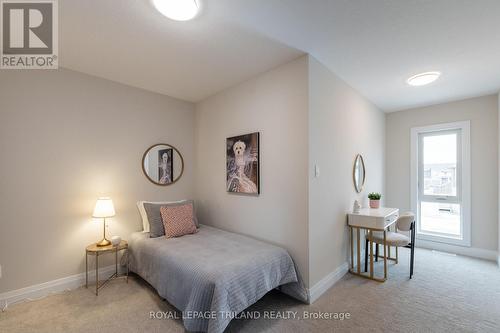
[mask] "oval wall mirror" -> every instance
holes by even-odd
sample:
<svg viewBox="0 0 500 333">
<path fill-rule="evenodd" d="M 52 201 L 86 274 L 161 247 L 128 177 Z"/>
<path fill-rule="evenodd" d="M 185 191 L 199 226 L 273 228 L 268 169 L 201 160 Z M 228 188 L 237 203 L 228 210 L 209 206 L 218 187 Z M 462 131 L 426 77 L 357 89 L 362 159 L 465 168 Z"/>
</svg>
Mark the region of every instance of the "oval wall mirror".
<svg viewBox="0 0 500 333">
<path fill-rule="evenodd" d="M 164 186 L 170 185 L 179 180 L 183 173 L 184 167 L 184 162 L 181 154 L 173 145 L 163 144 L 156 144 L 148 148 L 144 154 L 142 160 L 142 168 L 145 175 L 151 182 L 157 185 Z"/>
<path fill-rule="evenodd" d="M 353 179 L 356 192 L 359 193 L 362 191 L 364 186 L 366 175 L 364 160 L 362 156 L 363 155 L 358 154 L 355 159 L 353 170 Z"/>
</svg>

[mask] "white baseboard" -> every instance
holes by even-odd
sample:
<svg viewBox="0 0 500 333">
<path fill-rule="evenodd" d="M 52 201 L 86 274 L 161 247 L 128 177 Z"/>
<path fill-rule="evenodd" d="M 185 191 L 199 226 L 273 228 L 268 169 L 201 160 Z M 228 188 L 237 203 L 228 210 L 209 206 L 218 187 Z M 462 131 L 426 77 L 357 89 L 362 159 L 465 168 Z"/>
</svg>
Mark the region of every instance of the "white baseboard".
<svg viewBox="0 0 500 333">
<path fill-rule="evenodd" d="M 5 309 L 12 304 L 30 300 L 42 298 L 51 294 L 78 288 L 85 285 L 85 272 L 78 274 L 50 281 L 43 283 L 3 293 L 0 294 L 0 310 Z M 115 265 L 99 268 L 99 276 L 107 277 L 112 275 L 115 271 Z M 89 271 L 89 282 L 94 285 L 95 271 Z M 122 273 L 120 267 L 118 271 Z"/>
<path fill-rule="evenodd" d="M 429 241 L 427 240 L 417 239 L 416 244 L 417 247 L 435 250 L 452 253 L 460 255 L 466 256 L 488 260 L 493 261 L 499 260 L 499 255 L 497 251 L 478 248 L 469 247 L 465 247 L 454 245 L 436 242 Z"/>
<path fill-rule="evenodd" d="M 334 271 L 330 273 L 322 279 L 311 288 L 309 288 L 308 293 L 308 303 L 310 304 L 314 303 L 317 299 L 329 289 L 345 275 L 348 271 L 349 267 L 348 262 L 345 262 Z"/>
</svg>

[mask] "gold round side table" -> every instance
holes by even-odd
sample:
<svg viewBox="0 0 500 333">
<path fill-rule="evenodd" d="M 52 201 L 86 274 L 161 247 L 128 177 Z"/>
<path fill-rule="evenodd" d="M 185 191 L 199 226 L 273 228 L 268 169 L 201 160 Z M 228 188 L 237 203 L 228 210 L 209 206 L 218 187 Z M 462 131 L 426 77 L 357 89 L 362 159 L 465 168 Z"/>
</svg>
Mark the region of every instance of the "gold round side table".
<svg viewBox="0 0 500 333">
<path fill-rule="evenodd" d="M 123 240 L 116 246 L 112 245 L 104 246 L 97 246 L 97 242 L 86 247 L 86 288 L 88 288 L 88 255 L 94 255 L 96 259 L 95 262 L 95 273 L 96 287 L 95 291 L 96 297 L 100 289 L 108 282 L 113 279 L 120 277 L 118 274 L 118 252 L 122 250 L 128 250 L 128 245 L 127 241 Z M 99 257 L 107 253 L 115 253 L 115 273 L 108 278 L 101 284 L 99 284 Z M 127 268 L 125 277 L 128 284 L 129 267 L 128 262 L 128 254 L 124 254 L 127 256 L 126 265 Z"/>
</svg>

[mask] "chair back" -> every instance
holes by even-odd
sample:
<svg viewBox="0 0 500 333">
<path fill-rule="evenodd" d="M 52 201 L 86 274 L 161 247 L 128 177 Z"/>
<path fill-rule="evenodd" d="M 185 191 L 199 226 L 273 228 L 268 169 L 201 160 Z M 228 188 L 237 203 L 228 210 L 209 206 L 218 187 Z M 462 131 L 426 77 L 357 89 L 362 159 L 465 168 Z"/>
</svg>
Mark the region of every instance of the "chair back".
<svg viewBox="0 0 500 333">
<path fill-rule="evenodd" d="M 410 212 L 403 214 L 399 216 L 398 220 L 396 222 L 396 226 L 397 230 L 404 231 L 409 231 L 412 229 L 413 223 L 415 219 L 414 214 Z"/>
</svg>

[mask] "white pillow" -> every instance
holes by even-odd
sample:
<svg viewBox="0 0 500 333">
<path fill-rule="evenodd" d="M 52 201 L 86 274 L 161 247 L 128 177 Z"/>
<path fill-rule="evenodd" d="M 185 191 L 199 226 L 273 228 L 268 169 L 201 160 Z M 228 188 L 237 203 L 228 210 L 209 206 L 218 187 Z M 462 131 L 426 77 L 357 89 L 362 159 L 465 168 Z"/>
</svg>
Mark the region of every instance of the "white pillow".
<svg viewBox="0 0 500 333">
<path fill-rule="evenodd" d="M 144 203 L 155 204 L 166 204 L 179 203 L 187 200 L 180 200 L 178 201 L 160 202 L 140 201 L 137 202 L 137 206 L 140 213 L 143 225 L 143 231 L 146 232 L 150 232 L 150 226 L 146 211 L 144 207 Z"/>
</svg>

